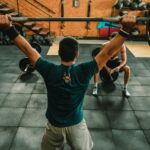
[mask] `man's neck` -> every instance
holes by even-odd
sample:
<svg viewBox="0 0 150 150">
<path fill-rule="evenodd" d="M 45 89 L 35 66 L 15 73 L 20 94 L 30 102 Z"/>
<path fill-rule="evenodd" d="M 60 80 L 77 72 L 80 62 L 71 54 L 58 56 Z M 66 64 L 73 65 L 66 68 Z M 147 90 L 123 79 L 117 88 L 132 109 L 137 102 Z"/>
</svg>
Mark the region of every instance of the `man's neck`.
<svg viewBox="0 0 150 150">
<path fill-rule="evenodd" d="M 70 66 L 76 63 L 74 62 L 76 61 L 68 61 L 70 62 L 61 61 L 61 65 L 62 64 L 66 66 Z"/>
</svg>

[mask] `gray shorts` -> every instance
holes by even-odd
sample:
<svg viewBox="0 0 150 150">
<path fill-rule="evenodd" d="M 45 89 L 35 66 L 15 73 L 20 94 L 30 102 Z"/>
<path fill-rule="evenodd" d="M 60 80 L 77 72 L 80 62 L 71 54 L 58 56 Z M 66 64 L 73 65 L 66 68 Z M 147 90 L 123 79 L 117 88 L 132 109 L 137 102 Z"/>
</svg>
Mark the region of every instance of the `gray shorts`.
<svg viewBox="0 0 150 150">
<path fill-rule="evenodd" d="M 85 121 L 84 118 L 80 123 L 75 125 L 63 128 L 59 128 L 54 126 L 49 123 L 47 123 L 46 130 L 42 140 L 42 145 L 41 143 L 42 150 L 63 150 L 65 142 L 66 143 L 68 143 L 71 147 L 74 150 L 91 150 L 93 146 L 93 142 L 92 140 Z"/>
</svg>

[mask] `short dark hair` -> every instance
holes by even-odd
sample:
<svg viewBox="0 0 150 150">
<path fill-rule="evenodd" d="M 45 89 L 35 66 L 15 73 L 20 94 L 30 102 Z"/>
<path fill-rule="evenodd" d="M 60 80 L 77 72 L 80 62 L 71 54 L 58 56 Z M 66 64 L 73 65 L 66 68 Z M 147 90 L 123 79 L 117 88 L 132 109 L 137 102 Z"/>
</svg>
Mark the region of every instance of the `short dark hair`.
<svg viewBox="0 0 150 150">
<path fill-rule="evenodd" d="M 101 50 L 104 46 L 103 44 L 99 44 L 99 47 L 97 47 L 93 49 L 91 54 L 94 59 L 96 56 Z"/>
<path fill-rule="evenodd" d="M 62 39 L 59 44 L 59 55 L 62 61 L 66 61 L 67 62 L 72 61 L 77 57 L 78 51 L 78 45 L 79 45 L 77 40 L 75 38 L 71 37 L 66 37 Z"/>
</svg>

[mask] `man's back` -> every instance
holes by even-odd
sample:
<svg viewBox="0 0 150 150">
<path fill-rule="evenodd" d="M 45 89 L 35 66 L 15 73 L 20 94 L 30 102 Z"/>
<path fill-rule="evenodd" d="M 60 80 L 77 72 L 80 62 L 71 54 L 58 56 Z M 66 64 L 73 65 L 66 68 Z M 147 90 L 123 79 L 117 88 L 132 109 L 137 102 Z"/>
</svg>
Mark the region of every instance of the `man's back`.
<svg viewBox="0 0 150 150">
<path fill-rule="evenodd" d="M 64 127 L 79 123 L 83 118 L 83 112 L 82 107 L 83 103 L 84 95 L 87 89 L 89 82 L 95 72 L 96 73 L 98 70 L 98 68 L 95 60 L 94 60 L 84 63 L 77 65 L 66 66 L 62 64 L 61 65 L 57 65 L 50 63 L 42 58 L 41 58 L 37 61 L 36 66 L 36 68 L 43 77 L 47 88 L 48 94 L 48 108 L 46 114 L 47 117 L 50 122 L 54 125 L 58 127 Z"/>
</svg>

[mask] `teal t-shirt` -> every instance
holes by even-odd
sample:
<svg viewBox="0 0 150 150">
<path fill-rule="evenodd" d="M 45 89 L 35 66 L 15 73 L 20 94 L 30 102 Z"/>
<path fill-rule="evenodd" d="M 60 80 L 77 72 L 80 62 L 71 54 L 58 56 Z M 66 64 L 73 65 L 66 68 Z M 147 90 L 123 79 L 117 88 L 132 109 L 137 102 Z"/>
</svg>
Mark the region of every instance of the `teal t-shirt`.
<svg viewBox="0 0 150 150">
<path fill-rule="evenodd" d="M 40 57 L 37 61 L 35 66 L 37 70 L 42 76 L 44 79 L 46 85 L 47 91 L 48 101 L 48 105 L 46 113 L 47 118 L 51 124 L 57 127 L 65 127 L 77 124 L 82 121 L 83 117 L 83 103 L 84 95 L 88 87 L 88 85 L 93 75 L 97 72 L 98 72 L 98 67 L 96 61 L 94 60 L 77 65 L 65 66 L 61 64 L 62 65 L 56 65 L 47 61 L 44 58 Z"/>
</svg>

